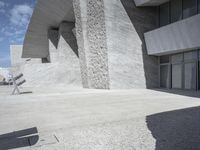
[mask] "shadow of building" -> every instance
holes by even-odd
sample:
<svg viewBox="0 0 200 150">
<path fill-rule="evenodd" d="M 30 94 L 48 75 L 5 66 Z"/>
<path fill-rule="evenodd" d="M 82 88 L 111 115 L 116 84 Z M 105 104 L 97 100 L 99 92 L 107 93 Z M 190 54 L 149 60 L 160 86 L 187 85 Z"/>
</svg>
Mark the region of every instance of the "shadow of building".
<svg viewBox="0 0 200 150">
<path fill-rule="evenodd" d="M 9 133 L 1 135 L 0 136 L 0 150 L 4 150 L 20 148 L 26 147 L 34 145 L 38 142 L 39 138 L 38 132 L 36 127 L 28 129 L 17 131 L 16 131 Z"/>
<path fill-rule="evenodd" d="M 147 116 L 146 120 L 148 128 L 151 132 L 153 136 L 156 140 L 156 150 L 200 150 L 200 107 L 193 107 L 195 108 L 191 108 L 166 112 L 153 115 Z"/>
<path fill-rule="evenodd" d="M 159 76 L 158 69 L 158 57 L 154 56 L 151 56 L 147 54 L 147 50 L 144 35 L 144 33 L 155 29 L 158 27 L 158 17 L 157 13 L 158 9 L 157 7 L 138 7 L 136 6 L 134 1 L 132 0 L 121 0 L 121 2 L 125 10 L 131 21 L 133 26 L 137 33 L 142 43 L 141 48 L 143 56 L 143 62 L 144 70 L 146 81 L 146 87 L 149 88 L 158 88 L 158 74 Z"/>
</svg>

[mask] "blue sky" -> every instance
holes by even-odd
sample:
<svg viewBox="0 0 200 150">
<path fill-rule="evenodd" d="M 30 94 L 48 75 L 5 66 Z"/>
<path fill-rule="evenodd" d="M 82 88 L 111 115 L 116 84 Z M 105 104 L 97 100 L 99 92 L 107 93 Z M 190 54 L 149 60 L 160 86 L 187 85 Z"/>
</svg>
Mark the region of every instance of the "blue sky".
<svg viewBox="0 0 200 150">
<path fill-rule="evenodd" d="M 18 45 L 23 44 L 23 42 L 26 30 L 34 7 L 36 2 L 36 0 L 0 0 L 0 67 L 9 67 L 10 65 L 10 45 Z"/>
</svg>

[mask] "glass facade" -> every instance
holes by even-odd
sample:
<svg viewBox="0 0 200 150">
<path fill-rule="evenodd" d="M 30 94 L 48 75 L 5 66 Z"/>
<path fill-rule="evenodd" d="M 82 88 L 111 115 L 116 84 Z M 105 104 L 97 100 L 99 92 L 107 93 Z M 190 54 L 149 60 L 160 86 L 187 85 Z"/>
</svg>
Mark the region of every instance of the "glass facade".
<svg viewBox="0 0 200 150">
<path fill-rule="evenodd" d="M 191 63 L 185 63 L 184 66 L 184 89 L 190 90 L 194 90 L 196 89 L 196 85 L 197 81 L 196 83 L 197 78 L 196 74 L 196 70 L 197 66 L 196 68 L 196 63 L 189 62 Z"/>
<path fill-rule="evenodd" d="M 171 9 L 171 23 L 178 21 L 182 19 L 182 0 L 171 0 L 170 7 L 171 5 L 170 11 Z"/>
<path fill-rule="evenodd" d="M 182 87 L 182 64 L 173 64 L 172 67 L 172 88 L 177 89 L 181 89 Z"/>
<path fill-rule="evenodd" d="M 183 0 L 183 18 L 187 18 L 192 16 L 196 14 L 197 14 L 197 9 L 198 11 L 197 6 L 197 0 Z"/>
<path fill-rule="evenodd" d="M 170 0 L 170 1 L 163 4 L 159 6 L 159 21 L 160 27 L 167 25 L 171 23 L 173 23 L 182 19 L 184 19 L 195 15 L 199 13 L 200 13 L 200 0 Z"/>
<path fill-rule="evenodd" d="M 159 22 L 160 26 L 164 26 L 170 23 L 170 18 L 169 13 L 170 15 L 169 9 L 170 11 L 169 7 L 169 3 L 166 3 L 160 6 L 159 14 L 160 12 L 159 19 L 160 21 Z"/>
<path fill-rule="evenodd" d="M 170 78 L 169 67 L 170 69 L 169 65 L 161 65 L 160 68 L 160 87 L 163 88 L 169 88 L 169 80 Z"/>
<path fill-rule="evenodd" d="M 198 13 L 200 13 L 200 0 L 198 0 Z"/>
<path fill-rule="evenodd" d="M 195 90 L 200 89 L 200 50 L 194 50 L 194 51 L 176 54 L 163 56 L 160 57 L 160 87 L 163 88 L 183 89 L 188 90 Z M 163 62 L 164 59 L 165 61 L 167 57 L 169 61 L 166 63 L 165 64 L 166 61 Z"/>
</svg>

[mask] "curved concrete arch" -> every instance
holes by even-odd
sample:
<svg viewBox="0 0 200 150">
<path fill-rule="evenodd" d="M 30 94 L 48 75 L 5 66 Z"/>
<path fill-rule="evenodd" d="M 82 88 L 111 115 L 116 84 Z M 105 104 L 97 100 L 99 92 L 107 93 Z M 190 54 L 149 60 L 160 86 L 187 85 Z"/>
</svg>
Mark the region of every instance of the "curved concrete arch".
<svg viewBox="0 0 200 150">
<path fill-rule="evenodd" d="M 38 0 L 37 4 L 35 8 L 30 22 L 27 31 L 24 42 L 22 58 L 30 58 L 28 57 L 34 58 L 40 58 L 47 57 L 49 52 L 48 53 L 49 48 L 48 39 L 48 29 L 54 27 L 59 27 L 60 23 L 63 21 L 75 22 L 73 6 L 73 0 Z"/>
</svg>

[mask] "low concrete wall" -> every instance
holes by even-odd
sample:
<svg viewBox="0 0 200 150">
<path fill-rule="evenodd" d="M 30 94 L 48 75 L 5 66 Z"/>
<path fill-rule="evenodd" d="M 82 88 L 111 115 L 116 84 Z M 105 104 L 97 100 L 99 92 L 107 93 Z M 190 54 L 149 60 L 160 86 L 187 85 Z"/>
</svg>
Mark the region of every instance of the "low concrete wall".
<svg viewBox="0 0 200 150">
<path fill-rule="evenodd" d="M 149 55 L 162 55 L 180 52 L 197 49 L 198 48 L 200 48 L 200 14 L 194 16 L 166 26 L 160 28 L 149 32 L 145 33 L 145 39 L 148 52 Z"/>
<path fill-rule="evenodd" d="M 29 64 L 28 63 L 34 64 L 35 63 L 41 63 L 41 59 L 37 59 L 33 58 L 35 59 L 29 58 L 22 58 L 22 52 L 23 46 L 21 45 L 11 45 L 10 48 L 11 66 L 17 66 L 25 63 Z"/>
<path fill-rule="evenodd" d="M 76 39 L 72 31 L 74 27 L 74 23 L 62 23 L 60 26 L 59 30 L 54 30 L 50 32 L 49 36 L 49 47 L 50 63 L 37 63 L 28 63 L 24 62 L 18 63 L 12 67 L 12 70 L 15 75 L 20 73 L 24 73 L 24 78 L 27 82 L 23 86 L 29 87 L 62 86 L 66 87 L 82 88 L 80 70 L 79 60 L 77 52 L 78 47 L 77 49 Z M 22 51 L 22 46 L 18 46 L 16 50 L 14 46 L 12 50 L 14 53 L 18 53 L 18 51 Z"/>
<path fill-rule="evenodd" d="M 110 79 L 110 88 L 124 89 L 133 88 L 152 88 L 158 86 L 158 62 L 156 57 L 152 57 L 148 56 L 146 51 L 144 39 L 144 32 L 154 29 L 156 26 L 156 8 L 137 8 L 133 0 L 105 0 L 105 14 L 107 42 L 108 52 L 109 75 Z"/>
</svg>

